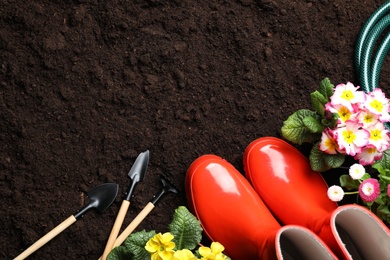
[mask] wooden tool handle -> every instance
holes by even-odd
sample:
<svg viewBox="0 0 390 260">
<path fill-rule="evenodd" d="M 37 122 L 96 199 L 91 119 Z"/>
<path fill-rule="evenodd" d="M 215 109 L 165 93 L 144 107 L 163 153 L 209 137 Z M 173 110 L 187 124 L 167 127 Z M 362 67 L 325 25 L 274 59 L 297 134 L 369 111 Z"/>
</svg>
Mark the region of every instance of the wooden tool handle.
<svg viewBox="0 0 390 260">
<path fill-rule="evenodd" d="M 113 247 L 116 247 L 122 244 L 126 239 L 134 230 L 144 219 L 151 211 L 155 206 L 153 203 L 149 202 L 144 208 L 134 219 L 126 228 L 116 240 Z"/>
<path fill-rule="evenodd" d="M 153 209 L 155 206 L 153 203 L 149 202 L 144 208 L 133 220 L 120 235 L 115 241 L 113 248 L 114 248 L 121 245 L 126 239 L 135 229 L 145 218 Z M 101 260 L 103 258 L 101 257 L 97 260 Z"/>
<path fill-rule="evenodd" d="M 127 212 L 130 205 L 130 202 L 126 200 L 123 200 L 121 207 L 115 221 L 109 237 L 103 254 L 102 259 L 105 260 L 107 256 L 110 252 L 111 251 L 119 233 L 121 227 Z"/>
<path fill-rule="evenodd" d="M 53 229 L 48 233 L 37 241 L 18 256 L 13 260 L 22 260 L 24 259 L 33 253 L 52 239 L 71 225 L 78 220 L 72 215 L 65 220 L 63 222 Z"/>
</svg>

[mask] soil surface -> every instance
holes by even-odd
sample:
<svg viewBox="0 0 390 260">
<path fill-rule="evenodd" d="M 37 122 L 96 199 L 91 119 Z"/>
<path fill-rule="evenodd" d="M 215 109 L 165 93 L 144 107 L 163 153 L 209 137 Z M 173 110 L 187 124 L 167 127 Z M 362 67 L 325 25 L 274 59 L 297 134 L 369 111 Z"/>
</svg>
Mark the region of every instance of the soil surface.
<svg viewBox="0 0 390 260">
<path fill-rule="evenodd" d="M 209 153 L 221 155 L 243 173 L 242 156 L 247 144 L 261 136 L 279 136 L 283 121 L 298 108 L 311 108 L 308 94 L 316 89 L 323 78 L 328 77 L 335 84 L 351 81 L 358 84 L 353 62 L 356 39 L 365 21 L 384 1 L 374 0 L 305 0 L 291 1 L 268 0 L 204 1 L 173 0 L 113 1 L 78 0 L 68 1 L 34 1 L 0 0 L 0 204 L 2 208 L 0 212 L 0 260 L 13 258 L 88 202 L 86 191 L 102 183 L 116 182 L 120 188 L 116 201 L 102 214 L 92 211 L 33 254 L 29 259 L 97 259 L 103 251 L 113 223 L 130 181 L 127 174 L 138 154 L 150 150 L 150 162 L 145 180 L 137 185 L 124 224 L 128 224 L 161 188 L 159 176 L 164 176 L 182 192 L 178 195 L 166 195 L 136 230 L 166 231 L 174 211 L 180 205 L 186 205 L 184 186 L 185 173 L 191 162 L 201 155 Z M 389 63 L 385 62 L 380 86 L 389 94 Z"/>
</svg>

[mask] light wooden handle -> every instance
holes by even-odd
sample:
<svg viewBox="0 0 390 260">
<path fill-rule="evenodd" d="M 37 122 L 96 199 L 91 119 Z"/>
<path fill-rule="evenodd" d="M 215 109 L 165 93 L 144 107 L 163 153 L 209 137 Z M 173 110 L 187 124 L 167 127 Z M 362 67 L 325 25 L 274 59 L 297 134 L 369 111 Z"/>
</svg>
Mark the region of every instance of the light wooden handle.
<svg viewBox="0 0 390 260">
<path fill-rule="evenodd" d="M 115 221 L 109 237 L 103 254 L 102 259 L 105 260 L 108 255 L 112 249 L 116 239 L 117 239 L 119 232 L 127 212 L 130 205 L 130 202 L 126 200 L 123 200 L 121 207 Z"/>
<path fill-rule="evenodd" d="M 149 202 L 144 208 L 134 219 L 126 228 L 116 240 L 113 247 L 116 247 L 122 244 L 126 239 L 134 230 L 145 218 L 151 211 L 155 206 L 153 203 Z"/>
<path fill-rule="evenodd" d="M 72 215 L 44 236 L 37 241 L 18 256 L 13 260 L 22 260 L 24 259 L 33 253 L 52 239 L 71 225 L 78 220 Z"/>
<path fill-rule="evenodd" d="M 153 203 L 149 202 L 144 208 L 134 219 L 126 228 L 120 235 L 116 240 L 113 246 L 113 248 L 114 248 L 121 245 L 126 239 L 135 229 L 145 218 L 153 209 L 155 206 Z M 101 260 L 103 258 L 101 257 L 97 260 Z"/>
</svg>

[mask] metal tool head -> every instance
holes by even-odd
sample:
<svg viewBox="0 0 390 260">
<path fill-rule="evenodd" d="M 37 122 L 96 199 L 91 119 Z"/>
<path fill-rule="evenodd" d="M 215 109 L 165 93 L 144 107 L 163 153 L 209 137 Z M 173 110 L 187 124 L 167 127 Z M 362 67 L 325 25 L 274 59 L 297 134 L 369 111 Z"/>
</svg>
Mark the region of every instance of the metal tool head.
<svg viewBox="0 0 390 260">
<path fill-rule="evenodd" d="M 172 184 L 166 179 L 162 176 L 160 176 L 160 179 L 162 184 L 162 188 L 160 192 L 151 200 L 151 203 L 156 204 L 158 201 L 165 193 L 170 192 L 177 194 L 178 194 L 178 190 L 175 188 L 173 184 Z"/>
<path fill-rule="evenodd" d="M 127 193 L 126 200 L 130 200 L 130 198 L 135 187 L 137 183 L 143 180 L 148 167 L 149 159 L 149 150 L 146 151 L 141 153 L 140 153 L 136 159 L 132 167 L 128 173 L 128 175 L 132 181 L 132 182 Z"/>
<path fill-rule="evenodd" d="M 160 179 L 162 183 L 162 189 L 166 192 L 172 192 L 177 194 L 178 192 L 178 191 L 174 186 L 173 184 L 172 184 L 166 179 L 162 176 L 160 176 Z"/>
<path fill-rule="evenodd" d="M 74 215 L 76 219 L 80 218 L 86 211 L 92 208 L 94 208 L 100 212 L 102 212 L 105 210 L 114 202 L 118 192 L 119 187 L 118 184 L 114 183 L 106 183 L 95 187 L 87 192 L 87 194 L 89 198 L 89 203 L 76 214 Z"/>
</svg>

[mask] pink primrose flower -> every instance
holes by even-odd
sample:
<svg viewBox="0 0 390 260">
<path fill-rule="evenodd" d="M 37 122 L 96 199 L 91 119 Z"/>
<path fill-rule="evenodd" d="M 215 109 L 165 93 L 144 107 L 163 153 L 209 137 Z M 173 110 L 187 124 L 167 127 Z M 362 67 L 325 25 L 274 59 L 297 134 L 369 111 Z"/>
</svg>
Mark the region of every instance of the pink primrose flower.
<svg viewBox="0 0 390 260">
<path fill-rule="evenodd" d="M 364 105 L 366 109 L 375 114 L 379 115 L 379 119 L 383 122 L 388 122 L 390 121 L 390 117 L 389 113 L 390 109 L 389 101 L 385 96 L 381 89 L 377 88 L 376 89 L 368 94 L 365 102 Z"/>
<path fill-rule="evenodd" d="M 324 152 L 328 154 L 336 154 L 338 150 L 338 145 L 332 130 L 330 128 L 326 128 L 322 133 L 321 140 L 320 139 L 319 149 Z"/>
<path fill-rule="evenodd" d="M 365 128 L 369 131 L 370 135 L 368 143 L 376 147 L 376 149 L 380 152 L 386 151 L 389 146 L 389 143 L 390 139 L 388 135 L 388 131 L 385 127 L 383 123 L 379 122 L 378 124 L 372 125 L 367 128 Z"/>
<path fill-rule="evenodd" d="M 355 111 L 353 110 L 351 110 L 347 107 L 343 105 L 339 104 L 334 105 L 329 102 L 326 104 L 325 105 L 325 109 L 330 112 L 338 114 L 339 118 L 338 119 L 338 127 L 344 126 L 344 125 L 347 120 L 353 120 L 354 118 Z"/>
<path fill-rule="evenodd" d="M 379 122 L 379 115 L 373 113 L 366 109 L 361 109 L 357 114 L 357 120 L 363 124 L 363 128 L 367 128 L 372 125 L 374 125 Z"/>
<path fill-rule="evenodd" d="M 359 194 L 363 201 L 368 202 L 372 202 L 376 200 L 379 197 L 380 193 L 380 185 L 377 179 L 372 178 L 368 178 L 361 183 L 359 187 Z"/>
<path fill-rule="evenodd" d="M 381 159 L 383 154 L 376 149 L 375 146 L 371 145 L 368 145 L 362 149 L 362 151 L 354 156 L 354 159 L 359 161 L 360 164 L 365 165 L 371 165 L 376 161 L 380 159 Z"/>
<path fill-rule="evenodd" d="M 342 105 L 348 108 L 349 111 L 353 111 L 353 109 L 352 105 L 355 104 L 363 102 L 366 100 L 366 96 L 365 92 L 361 91 L 358 91 L 359 87 L 355 87 L 351 82 L 346 83 L 348 84 L 340 84 L 335 87 L 333 95 L 331 97 L 331 103 L 333 106 L 338 105 Z"/>
<path fill-rule="evenodd" d="M 363 125 L 355 121 L 346 121 L 345 127 L 342 127 L 335 130 L 334 131 L 337 141 L 340 150 L 344 150 L 346 154 L 353 156 L 361 152 L 362 148 L 367 145 L 370 134 L 367 130 L 360 127 Z"/>
</svg>

